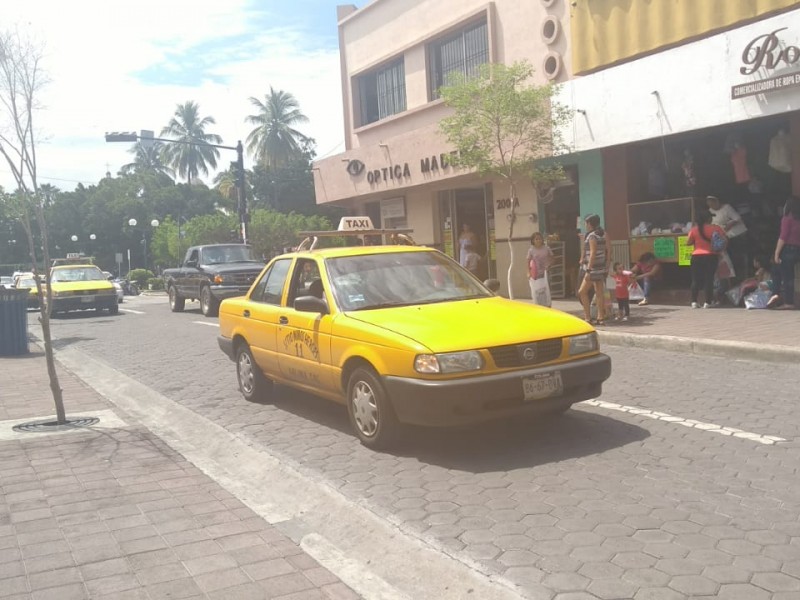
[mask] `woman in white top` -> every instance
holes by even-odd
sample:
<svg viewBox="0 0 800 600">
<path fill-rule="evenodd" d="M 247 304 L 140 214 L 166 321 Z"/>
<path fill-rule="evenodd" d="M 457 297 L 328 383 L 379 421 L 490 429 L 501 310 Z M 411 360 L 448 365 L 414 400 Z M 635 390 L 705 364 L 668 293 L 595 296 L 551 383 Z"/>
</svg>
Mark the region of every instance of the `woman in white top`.
<svg viewBox="0 0 800 600">
<path fill-rule="evenodd" d="M 714 196 L 707 196 L 706 200 L 708 208 L 712 216 L 712 224 L 721 227 L 725 232 L 728 239 L 728 245 L 726 250 L 734 267 L 734 271 L 739 268 L 739 273 L 743 278 L 748 265 L 746 237 L 747 228 L 738 212 L 729 203 L 724 203 L 718 198 Z"/>
</svg>

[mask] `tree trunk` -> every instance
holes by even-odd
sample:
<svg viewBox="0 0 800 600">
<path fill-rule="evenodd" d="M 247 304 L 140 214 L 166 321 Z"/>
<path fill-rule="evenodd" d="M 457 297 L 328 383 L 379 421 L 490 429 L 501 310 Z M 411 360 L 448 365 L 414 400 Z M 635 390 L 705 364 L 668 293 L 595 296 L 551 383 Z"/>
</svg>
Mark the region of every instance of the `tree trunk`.
<svg viewBox="0 0 800 600">
<path fill-rule="evenodd" d="M 509 249 L 509 265 L 507 274 L 508 298 L 514 300 L 514 295 L 512 285 L 512 275 L 515 265 L 515 255 L 512 241 L 516 216 L 516 187 L 513 181 L 510 184 L 510 197 L 511 207 L 509 215 L 508 245 Z"/>
</svg>

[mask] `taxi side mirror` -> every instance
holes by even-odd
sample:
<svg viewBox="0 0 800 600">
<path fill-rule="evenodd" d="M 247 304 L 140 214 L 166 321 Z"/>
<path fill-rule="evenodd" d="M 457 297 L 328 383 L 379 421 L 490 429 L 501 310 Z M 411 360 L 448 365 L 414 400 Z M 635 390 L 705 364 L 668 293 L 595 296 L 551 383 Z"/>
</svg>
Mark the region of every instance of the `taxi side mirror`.
<svg viewBox="0 0 800 600">
<path fill-rule="evenodd" d="M 300 296 L 295 299 L 294 304 L 294 309 L 301 312 L 305 312 L 318 313 L 323 315 L 325 314 L 329 314 L 328 306 L 325 300 L 314 296 Z"/>
<path fill-rule="evenodd" d="M 484 285 L 491 291 L 494 293 L 497 293 L 501 285 L 499 280 L 495 279 L 488 279 L 484 281 Z"/>
</svg>

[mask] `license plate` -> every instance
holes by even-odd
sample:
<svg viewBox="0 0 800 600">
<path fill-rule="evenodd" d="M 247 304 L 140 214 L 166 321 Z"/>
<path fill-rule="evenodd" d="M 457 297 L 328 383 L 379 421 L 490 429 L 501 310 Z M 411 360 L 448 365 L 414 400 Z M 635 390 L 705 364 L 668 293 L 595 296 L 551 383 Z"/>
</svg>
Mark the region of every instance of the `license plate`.
<svg viewBox="0 0 800 600">
<path fill-rule="evenodd" d="M 94 296 L 85 296 L 81 297 L 81 303 L 86 303 L 86 304 L 95 302 L 94 301 Z"/>
<path fill-rule="evenodd" d="M 522 379 L 524 396 L 524 400 L 529 401 L 563 394 L 563 384 L 560 371 L 551 373 L 547 373 L 528 378 Z"/>
</svg>

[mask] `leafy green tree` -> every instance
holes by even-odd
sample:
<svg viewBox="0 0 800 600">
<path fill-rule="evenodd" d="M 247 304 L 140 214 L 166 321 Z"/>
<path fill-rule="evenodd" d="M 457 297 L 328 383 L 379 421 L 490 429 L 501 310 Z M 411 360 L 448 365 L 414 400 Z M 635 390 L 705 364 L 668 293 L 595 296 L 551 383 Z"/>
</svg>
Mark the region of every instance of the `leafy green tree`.
<svg viewBox="0 0 800 600">
<path fill-rule="evenodd" d="M 121 174 L 126 175 L 134 173 L 150 173 L 172 179 L 173 173 L 172 169 L 164 163 L 164 159 L 165 145 L 159 142 L 144 143 L 140 140 L 130 148 L 129 152 L 135 155 L 133 162 L 123 165 L 120 170 Z"/>
<path fill-rule="evenodd" d="M 439 90 L 446 105 L 454 112 L 440 122 L 440 129 L 457 151 L 452 164 L 475 170 L 483 176 L 498 177 L 507 183 L 511 200 L 508 237 L 510 259 L 507 280 L 509 295 L 513 299 L 512 282 L 515 255 L 512 241 L 516 215 L 518 181 L 529 177 L 534 183 L 558 179 L 562 175 L 559 167 L 537 168 L 536 161 L 554 154 L 562 145 L 558 132 L 569 120 L 567 109 L 554 100 L 555 87 L 551 85 L 536 85 L 531 81 L 533 70 L 530 64 L 524 61 L 508 66 L 501 64 L 484 64 L 476 76 L 468 77 L 457 73 Z"/>
<path fill-rule="evenodd" d="M 247 151 L 255 157 L 256 163 L 264 167 L 280 167 L 302 154 L 304 144 L 308 138 L 294 127 L 309 121 L 301 111 L 295 97 L 290 93 L 271 87 L 263 102 L 257 98 L 251 96 L 250 101 L 257 109 L 257 114 L 246 116 L 246 122 L 256 126 L 246 138 Z"/>
<path fill-rule="evenodd" d="M 216 169 L 219 150 L 206 144 L 222 144 L 222 138 L 218 135 L 206 132 L 206 127 L 217 123 L 212 116 L 201 117 L 199 113 L 199 104 L 188 100 L 186 103 L 178 105 L 173 116 L 166 127 L 162 128 L 161 135 L 170 137 L 180 143 L 166 143 L 163 147 L 165 161 L 182 177 L 186 178 L 189 185 L 198 178 L 200 173 L 207 175 L 210 167 Z"/>
</svg>

